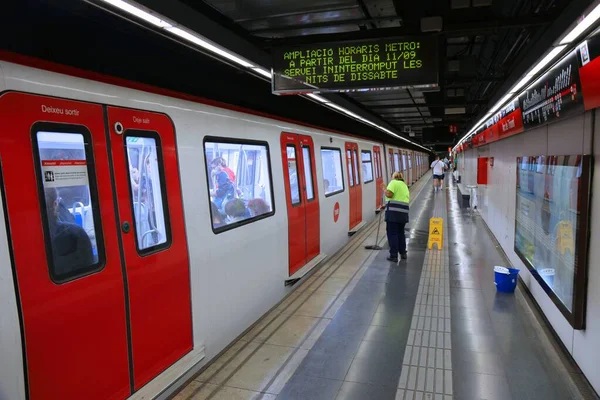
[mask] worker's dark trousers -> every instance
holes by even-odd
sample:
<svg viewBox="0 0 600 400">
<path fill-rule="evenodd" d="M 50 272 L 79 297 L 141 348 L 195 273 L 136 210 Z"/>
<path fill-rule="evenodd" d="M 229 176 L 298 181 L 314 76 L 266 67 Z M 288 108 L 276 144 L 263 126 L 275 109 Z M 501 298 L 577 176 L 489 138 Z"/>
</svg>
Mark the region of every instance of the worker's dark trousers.
<svg viewBox="0 0 600 400">
<path fill-rule="evenodd" d="M 390 248 L 390 257 L 394 258 L 398 258 L 398 253 L 402 254 L 406 253 L 406 241 L 404 229 L 406 224 L 405 222 L 387 222 L 386 228 L 388 241 Z"/>
</svg>

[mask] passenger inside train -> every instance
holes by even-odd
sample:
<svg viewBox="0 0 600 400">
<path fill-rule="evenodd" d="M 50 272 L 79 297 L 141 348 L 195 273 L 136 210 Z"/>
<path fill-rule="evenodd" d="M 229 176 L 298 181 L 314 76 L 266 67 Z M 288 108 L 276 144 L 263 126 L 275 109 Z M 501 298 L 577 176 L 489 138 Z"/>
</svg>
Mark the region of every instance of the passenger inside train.
<svg viewBox="0 0 600 400">
<path fill-rule="evenodd" d="M 63 204 L 56 188 L 45 188 L 45 199 L 51 247 L 53 266 L 54 272 L 56 276 L 66 276 L 97 263 L 99 257 L 93 253 L 92 244 L 89 237 L 83 228 L 76 224 L 73 216 Z"/>
<path fill-rule="evenodd" d="M 342 171 L 341 154 L 340 149 L 330 148 L 321 148 L 321 154 L 324 179 L 324 191 L 325 195 L 331 195 L 343 191 L 344 187 Z"/>
<path fill-rule="evenodd" d="M 206 157 L 213 229 L 221 228 L 228 225 L 267 215 L 272 212 L 271 199 L 271 184 L 269 175 L 268 154 L 268 149 L 266 145 L 242 143 L 220 142 L 205 142 L 205 151 Z"/>
<path fill-rule="evenodd" d="M 127 152 L 131 190 L 131 194 L 133 198 L 134 217 L 138 246 L 140 250 L 147 249 L 165 243 L 167 239 L 163 208 L 163 201 L 160 180 L 156 138 L 127 136 Z"/>
</svg>

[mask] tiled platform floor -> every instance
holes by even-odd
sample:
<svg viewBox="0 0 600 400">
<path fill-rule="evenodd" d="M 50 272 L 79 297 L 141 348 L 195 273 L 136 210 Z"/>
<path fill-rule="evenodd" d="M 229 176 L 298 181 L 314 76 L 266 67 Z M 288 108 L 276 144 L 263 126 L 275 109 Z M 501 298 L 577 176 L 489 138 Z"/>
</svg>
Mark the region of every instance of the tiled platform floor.
<svg viewBox="0 0 600 400">
<path fill-rule="evenodd" d="M 493 265 L 506 263 L 479 217 L 468 215 L 458 208 L 455 190 L 433 193 L 428 181 L 424 180 L 413 186 L 408 241 L 409 259 L 396 265 L 386 261 L 387 251 L 368 251 L 363 246 L 374 243 L 376 224 L 372 224 L 355 235 L 350 244 L 311 276 L 177 395 L 176 400 L 239 399 L 300 399 L 305 400 L 332 399 L 403 400 L 426 399 L 563 399 L 580 398 L 571 389 L 564 370 L 541 344 L 538 322 L 518 298 L 523 294 L 497 295 L 493 283 Z M 442 250 L 426 251 L 428 223 L 431 216 L 444 217 L 445 242 Z"/>
</svg>

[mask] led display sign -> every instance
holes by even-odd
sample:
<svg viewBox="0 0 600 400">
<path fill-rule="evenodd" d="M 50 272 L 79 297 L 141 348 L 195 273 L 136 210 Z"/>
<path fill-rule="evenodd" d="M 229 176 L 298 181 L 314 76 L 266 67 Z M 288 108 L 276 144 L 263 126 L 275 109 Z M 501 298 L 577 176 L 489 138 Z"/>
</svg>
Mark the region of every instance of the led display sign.
<svg viewBox="0 0 600 400">
<path fill-rule="evenodd" d="M 279 48 L 273 50 L 273 92 L 279 94 L 294 94 L 318 92 L 331 92 L 373 89 L 408 87 L 435 87 L 438 83 L 438 40 L 434 37 L 406 37 L 402 38 L 384 38 L 356 41 L 314 44 L 299 47 Z"/>
</svg>

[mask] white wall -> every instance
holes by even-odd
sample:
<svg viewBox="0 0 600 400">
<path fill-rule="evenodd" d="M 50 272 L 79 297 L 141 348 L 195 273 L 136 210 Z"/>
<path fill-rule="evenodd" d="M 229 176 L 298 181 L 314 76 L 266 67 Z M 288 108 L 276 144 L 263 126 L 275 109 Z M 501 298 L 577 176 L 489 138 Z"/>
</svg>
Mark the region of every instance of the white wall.
<svg viewBox="0 0 600 400">
<path fill-rule="evenodd" d="M 459 167 L 464 185 L 477 184 L 477 157 L 494 157 L 494 165 L 488 168 L 488 184 L 478 186 L 478 193 L 480 214 L 486 222 L 514 266 L 520 269 L 521 276 L 552 326 L 596 391 L 600 391 L 600 371 L 597 367 L 597 359 L 600 352 L 600 291 L 596 289 L 600 286 L 600 226 L 591 223 L 590 248 L 588 266 L 589 275 L 587 306 L 586 330 L 578 331 L 574 330 L 517 255 L 514 250 L 516 178 L 516 158 L 520 156 L 549 155 L 590 154 L 592 150 L 592 136 L 595 136 L 594 156 L 600 156 L 600 130 L 597 126 L 593 133 L 593 111 L 563 121 L 548 125 L 484 146 L 466 151 L 463 163 Z M 600 213 L 600 196 L 594 196 L 595 189 L 600 187 L 600 173 L 598 164 L 594 164 L 594 180 L 592 187 L 591 220 Z"/>
</svg>

